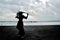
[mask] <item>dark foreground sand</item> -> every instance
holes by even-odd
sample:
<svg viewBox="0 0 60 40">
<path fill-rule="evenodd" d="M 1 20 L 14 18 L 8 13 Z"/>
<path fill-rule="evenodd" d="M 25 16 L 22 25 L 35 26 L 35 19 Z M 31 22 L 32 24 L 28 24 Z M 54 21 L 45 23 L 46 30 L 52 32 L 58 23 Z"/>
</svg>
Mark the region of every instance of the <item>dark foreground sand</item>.
<svg viewBox="0 0 60 40">
<path fill-rule="evenodd" d="M 26 34 L 25 33 L 25 38 L 24 39 L 18 38 L 20 37 L 16 35 L 18 31 L 16 28 L 16 26 L 0 26 L 0 40 L 60 40 L 60 34 L 59 36 L 60 32 L 60 25 L 42 25 L 38 26 L 26 26 L 24 27 Z"/>
</svg>

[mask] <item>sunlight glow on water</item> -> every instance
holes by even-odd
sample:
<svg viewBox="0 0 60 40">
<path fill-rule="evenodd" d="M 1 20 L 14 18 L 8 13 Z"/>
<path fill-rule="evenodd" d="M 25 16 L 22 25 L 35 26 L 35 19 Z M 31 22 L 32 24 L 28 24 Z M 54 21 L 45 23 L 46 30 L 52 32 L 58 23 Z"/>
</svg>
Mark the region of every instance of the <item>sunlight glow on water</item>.
<svg viewBox="0 0 60 40">
<path fill-rule="evenodd" d="M 60 25 L 60 22 L 24 22 L 24 26 L 28 26 L 31 25 L 29 26 L 36 25 Z M 16 26 L 17 25 L 17 21 L 15 22 L 0 22 L 0 26 Z"/>
</svg>

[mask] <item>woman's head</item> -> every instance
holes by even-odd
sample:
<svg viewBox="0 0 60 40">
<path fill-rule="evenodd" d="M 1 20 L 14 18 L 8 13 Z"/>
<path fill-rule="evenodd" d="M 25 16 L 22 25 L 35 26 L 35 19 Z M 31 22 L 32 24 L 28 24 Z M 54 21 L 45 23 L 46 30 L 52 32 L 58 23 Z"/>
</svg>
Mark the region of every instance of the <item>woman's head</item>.
<svg viewBox="0 0 60 40">
<path fill-rule="evenodd" d="M 18 14 L 21 15 L 24 13 L 21 11 L 19 11 Z"/>
</svg>

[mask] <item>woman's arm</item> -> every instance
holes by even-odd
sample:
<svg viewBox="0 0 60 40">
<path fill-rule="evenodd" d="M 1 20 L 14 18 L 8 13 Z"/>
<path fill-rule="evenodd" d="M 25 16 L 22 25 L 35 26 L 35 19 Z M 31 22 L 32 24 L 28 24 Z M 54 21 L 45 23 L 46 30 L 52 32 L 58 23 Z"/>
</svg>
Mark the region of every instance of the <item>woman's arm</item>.
<svg viewBox="0 0 60 40">
<path fill-rule="evenodd" d="M 19 18 L 19 15 L 18 12 L 15 18 Z"/>
<path fill-rule="evenodd" d="M 24 16 L 25 19 L 29 18 L 28 17 L 28 12 L 26 17 Z"/>
</svg>

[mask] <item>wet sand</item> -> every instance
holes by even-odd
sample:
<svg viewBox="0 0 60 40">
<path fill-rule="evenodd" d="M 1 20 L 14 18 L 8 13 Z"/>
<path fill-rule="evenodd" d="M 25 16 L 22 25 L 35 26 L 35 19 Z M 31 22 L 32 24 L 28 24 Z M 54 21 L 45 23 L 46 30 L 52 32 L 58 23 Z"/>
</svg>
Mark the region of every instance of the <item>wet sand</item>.
<svg viewBox="0 0 60 40">
<path fill-rule="evenodd" d="M 26 35 L 25 33 L 25 38 L 23 39 L 19 38 L 19 36 L 17 36 L 18 30 L 17 31 L 16 26 L 0 26 L 0 40 L 60 40 L 60 34 L 59 36 L 60 32 L 60 25 L 40 25 L 36 26 L 24 26 L 25 31 Z"/>
</svg>

